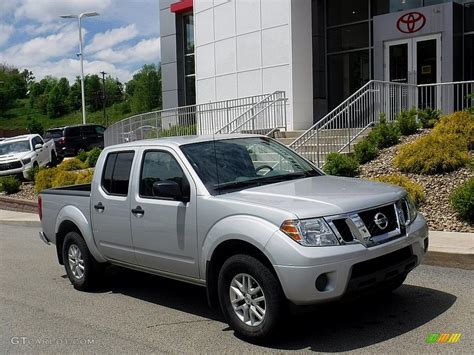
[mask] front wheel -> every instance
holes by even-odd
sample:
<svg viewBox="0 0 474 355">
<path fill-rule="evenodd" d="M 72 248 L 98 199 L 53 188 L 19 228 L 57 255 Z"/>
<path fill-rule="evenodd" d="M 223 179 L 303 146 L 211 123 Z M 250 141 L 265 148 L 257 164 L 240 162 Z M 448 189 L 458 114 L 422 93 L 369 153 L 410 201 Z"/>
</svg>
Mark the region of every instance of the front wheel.
<svg viewBox="0 0 474 355">
<path fill-rule="evenodd" d="M 286 312 L 286 301 L 279 282 L 271 270 L 256 258 L 246 255 L 234 255 L 225 262 L 220 270 L 218 282 L 218 291 L 220 306 L 229 325 L 238 333 L 251 340 L 262 340 L 271 336 L 277 328 L 279 322 Z"/>
<path fill-rule="evenodd" d="M 97 262 L 90 253 L 84 240 L 79 233 L 73 231 L 66 234 L 62 251 L 64 264 L 67 275 L 74 288 L 81 291 L 85 291 L 93 289 L 96 284 L 96 282 L 103 269 L 102 265 Z"/>
</svg>

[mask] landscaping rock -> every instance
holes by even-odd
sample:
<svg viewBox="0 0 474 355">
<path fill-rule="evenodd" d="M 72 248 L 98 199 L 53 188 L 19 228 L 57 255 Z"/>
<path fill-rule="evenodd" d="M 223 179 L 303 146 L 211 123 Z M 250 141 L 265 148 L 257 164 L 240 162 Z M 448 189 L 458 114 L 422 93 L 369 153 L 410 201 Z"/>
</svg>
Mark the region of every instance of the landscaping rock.
<svg viewBox="0 0 474 355">
<path fill-rule="evenodd" d="M 393 160 L 399 149 L 403 145 L 414 141 L 421 136 L 428 134 L 431 130 L 422 130 L 420 133 L 406 137 L 402 137 L 400 144 L 381 150 L 379 155 L 375 160 L 360 166 L 360 178 L 371 178 L 378 177 L 382 175 L 397 174 L 403 175 L 423 186 L 426 197 L 424 204 L 419 207 L 419 211 L 426 217 L 430 230 L 457 232 L 474 232 L 474 225 L 471 225 L 459 219 L 455 211 L 448 200 L 451 193 L 455 188 L 474 176 L 473 172 L 470 168 L 465 167 L 450 173 L 431 175 L 421 175 L 406 173 L 402 173 L 393 166 Z"/>
</svg>

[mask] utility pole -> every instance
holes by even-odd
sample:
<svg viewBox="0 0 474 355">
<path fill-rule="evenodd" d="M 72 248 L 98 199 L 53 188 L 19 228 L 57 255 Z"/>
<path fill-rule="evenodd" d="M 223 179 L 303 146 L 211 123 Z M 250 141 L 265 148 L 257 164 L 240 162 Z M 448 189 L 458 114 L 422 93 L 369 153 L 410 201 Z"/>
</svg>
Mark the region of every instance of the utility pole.
<svg viewBox="0 0 474 355">
<path fill-rule="evenodd" d="M 103 111 L 103 116 L 106 128 L 108 126 L 108 122 L 106 114 L 106 91 L 105 80 L 105 76 L 107 73 L 103 71 L 101 71 L 100 74 L 102 74 L 102 82 L 103 88 L 102 93 Z"/>
</svg>

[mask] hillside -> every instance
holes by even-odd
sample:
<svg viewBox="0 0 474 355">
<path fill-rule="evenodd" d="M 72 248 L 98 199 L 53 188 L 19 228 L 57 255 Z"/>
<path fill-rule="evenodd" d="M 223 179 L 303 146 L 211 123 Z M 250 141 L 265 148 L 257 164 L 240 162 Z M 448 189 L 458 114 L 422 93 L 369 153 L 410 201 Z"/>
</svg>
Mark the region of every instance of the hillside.
<svg viewBox="0 0 474 355">
<path fill-rule="evenodd" d="M 21 128 L 26 128 L 31 121 L 35 120 L 40 123 L 41 123 L 44 129 L 61 126 L 82 123 L 82 112 L 78 110 L 56 118 L 50 118 L 46 115 L 41 113 L 36 109 L 30 107 L 28 99 L 21 99 L 16 102 L 14 107 L 7 111 L 2 115 L 0 115 L 0 128 L 8 129 Z M 107 108 L 106 112 L 108 117 L 108 123 L 109 125 L 122 119 L 132 115 L 135 113 L 122 113 L 120 105 L 113 105 Z M 87 121 L 106 125 L 105 124 L 102 111 L 95 111 L 97 112 L 87 113 Z"/>
</svg>

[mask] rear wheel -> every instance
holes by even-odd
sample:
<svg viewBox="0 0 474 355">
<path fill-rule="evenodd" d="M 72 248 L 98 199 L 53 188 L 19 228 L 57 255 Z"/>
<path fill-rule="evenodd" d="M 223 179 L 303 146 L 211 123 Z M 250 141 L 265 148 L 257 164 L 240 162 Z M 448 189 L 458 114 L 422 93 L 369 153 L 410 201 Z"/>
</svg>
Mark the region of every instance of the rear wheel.
<svg viewBox="0 0 474 355">
<path fill-rule="evenodd" d="M 78 290 L 85 291 L 93 289 L 96 284 L 96 282 L 103 270 L 103 266 L 96 261 L 90 253 L 84 240 L 80 234 L 74 231 L 67 233 L 65 237 L 62 251 L 65 269 L 68 277 L 73 286 Z"/>
<path fill-rule="evenodd" d="M 236 255 L 229 258 L 223 265 L 219 273 L 218 286 L 219 301 L 224 315 L 228 323 L 236 332 L 249 339 L 256 340 L 262 340 L 271 336 L 277 328 L 280 319 L 285 315 L 286 301 L 278 280 L 269 268 L 257 259 L 247 255 Z"/>
<path fill-rule="evenodd" d="M 52 167 L 56 166 L 58 161 L 56 153 L 53 150 L 51 153 L 51 157 L 50 164 L 48 164 Z"/>
</svg>

